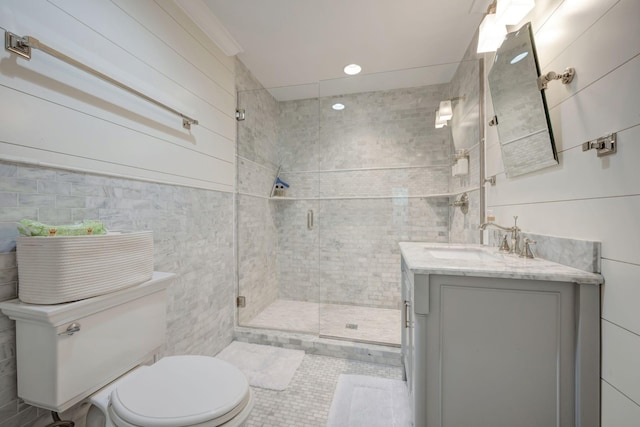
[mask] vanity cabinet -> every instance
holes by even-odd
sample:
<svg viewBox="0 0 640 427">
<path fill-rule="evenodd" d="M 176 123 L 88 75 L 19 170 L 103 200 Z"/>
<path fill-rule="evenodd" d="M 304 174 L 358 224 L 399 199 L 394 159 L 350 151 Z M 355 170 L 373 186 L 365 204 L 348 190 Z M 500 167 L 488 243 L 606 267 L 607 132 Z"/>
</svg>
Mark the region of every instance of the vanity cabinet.
<svg viewBox="0 0 640 427">
<path fill-rule="evenodd" d="M 446 271 L 436 268 L 414 269 L 403 253 L 402 267 L 403 325 L 402 354 L 416 427 L 524 427 L 528 426 L 599 427 L 599 288 L 592 283 L 580 284 L 570 281 L 542 280 L 506 277 L 473 276 L 467 271 Z"/>
</svg>

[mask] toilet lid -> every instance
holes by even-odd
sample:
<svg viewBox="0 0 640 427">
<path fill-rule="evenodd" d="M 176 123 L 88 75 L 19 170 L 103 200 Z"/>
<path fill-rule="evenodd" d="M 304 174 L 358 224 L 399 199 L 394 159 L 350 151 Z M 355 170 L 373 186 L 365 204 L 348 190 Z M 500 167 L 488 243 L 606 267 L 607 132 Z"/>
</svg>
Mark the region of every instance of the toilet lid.
<svg viewBox="0 0 640 427">
<path fill-rule="evenodd" d="M 123 381 L 111 394 L 112 409 L 118 417 L 130 424 L 148 427 L 182 427 L 210 421 L 220 418 L 229 419 L 225 414 L 236 413 L 235 408 L 246 403 L 249 396 L 249 385 L 243 373 L 231 364 L 215 358 L 203 356 L 176 356 L 164 358 L 147 369 L 141 370 L 129 380 Z"/>
</svg>

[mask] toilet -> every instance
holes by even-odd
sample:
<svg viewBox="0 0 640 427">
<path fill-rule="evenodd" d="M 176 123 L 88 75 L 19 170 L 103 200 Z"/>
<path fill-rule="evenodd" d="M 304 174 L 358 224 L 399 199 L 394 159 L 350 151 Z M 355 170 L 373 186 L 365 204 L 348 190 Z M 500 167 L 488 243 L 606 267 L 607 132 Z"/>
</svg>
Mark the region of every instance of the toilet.
<svg viewBox="0 0 640 427">
<path fill-rule="evenodd" d="M 81 402 L 89 404 L 86 427 L 236 427 L 244 425 L 253 407 L 253 397 L 247 380 L 243 373 L 227 362 L 208 356 L 186 355 L 164 357 L 150 365 L 144 364 L 153 359 L 164 343 L 166 319 L 167 286 L 174 279 L 174 274 L 155 272 L 150 281 L 119 291 L 75 302 L 55 305 L 33 305 L 14 300 L 0 303 L 0 310 L 16 322 L 16 352 L 18 379 L 18 394 L 26 403 L 59 413 Z"/>
</svg>

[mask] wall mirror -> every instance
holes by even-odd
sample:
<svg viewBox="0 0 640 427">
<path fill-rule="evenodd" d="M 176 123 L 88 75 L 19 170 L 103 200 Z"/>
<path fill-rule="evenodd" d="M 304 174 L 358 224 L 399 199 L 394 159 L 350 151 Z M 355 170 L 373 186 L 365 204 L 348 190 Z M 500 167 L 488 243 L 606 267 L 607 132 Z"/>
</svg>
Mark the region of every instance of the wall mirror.
<svg viewBox="0 0 640 427">
<path fill-rule="evenodd" d="M 505 171 L 507 178 L 518 176 L 558 164 L 558 159 L 550 122 L 544 90 L 539 90 L 537 80 L 540 74 L 530 22 L 517 31 L 508 34 L 502 45 L 497 51 L 492 67 L 488 75 L 488 82 L 496 118 L 495 118 Z"/>
</svg>

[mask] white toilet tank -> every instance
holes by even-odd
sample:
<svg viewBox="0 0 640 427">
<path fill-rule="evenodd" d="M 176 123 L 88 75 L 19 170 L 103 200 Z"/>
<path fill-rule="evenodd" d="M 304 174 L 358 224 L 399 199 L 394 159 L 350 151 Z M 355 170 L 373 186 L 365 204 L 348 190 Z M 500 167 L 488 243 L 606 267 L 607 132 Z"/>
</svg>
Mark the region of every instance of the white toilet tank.
<svg viewBox="0 0 640 427">
<path fill-rule="evenodd" d="M 70 303 L 54 305 L 35 305 L 13 300 L 0 303 L 0 310 L 16 322 L 16 351 L 18 386 L 18 394 L 26 403 L 58 412 L 64 411 L 141 363 L 151 358 L 164 343 L 166 323 L 167 287 L 175 274 L 155 272 L 150 281 L 129 288 L 105 295 Z"/>
</svg>

